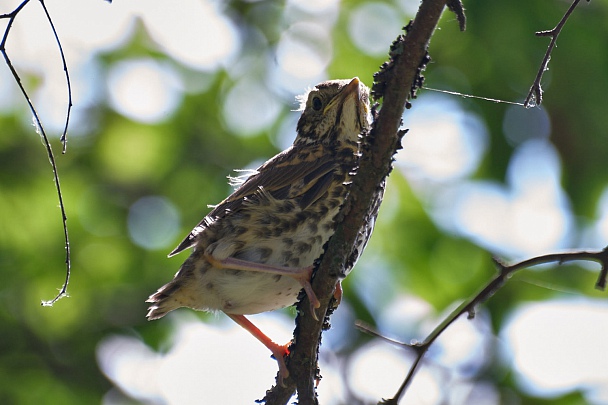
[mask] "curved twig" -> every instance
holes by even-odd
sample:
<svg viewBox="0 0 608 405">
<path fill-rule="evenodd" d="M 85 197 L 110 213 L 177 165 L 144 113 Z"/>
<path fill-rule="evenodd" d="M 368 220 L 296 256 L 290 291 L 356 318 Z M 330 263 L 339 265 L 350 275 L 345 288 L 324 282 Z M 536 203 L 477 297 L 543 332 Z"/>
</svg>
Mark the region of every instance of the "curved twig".
<svg viewBox="0 0 608 405">
<path fill-rule="evenodd" d="M 6 43 L 11 29 L 16 17 L 19 13 L 29 2 L 29 0 L 24 0 L 21 4 L 10 13 L 6 14 L 0 15 L 0 19 L 9 19 L 0 44 L 0 52 L 3 56 L 6 64 L 14 78 L 26 101 L 33 115 L 37 130 L 43 141 L 52 169 L 62 217 L 62 221 L 64 233 L 64 240 L 66 252 L 66 275 L 65 280 L 58 294 L 51 301 L 42 301 L 42 306 L 51 306 L 59 299 L 67 295 L 67 289 L 71 273 L 71 257 L 66 213 L 62 195 L 57 167 L 53 151 L 39 116 L 24 86 L 18 73 L 14 67 L 11 60 L 6 51 Z M 67 128 L 69 120 L 69 115 L 72 103 L 71 96 L 71 89 L 69 77 L 63 51 L 58 37 L 50 16 L 44 4 L 44 0 L 39 0 L 45 12 L 59 46 L 60 51 L 68 84 L 69 102 L 68 110 L 64 132 L 62 136 L 62 141 L 65 153 Z"/>
<path fill-rule="evenodd" d="M 493 296 L 507 281 L 516 271 L 538 265 L 556 262 L 560 264 L 572 261 L 593 261 L 601 263 L 601 270 L 595 287 L 604 291 L 608 272 L 608 246 L 600 251 L 578 251 L 544 255 L 535 257 L 508 265 L 497 258 L 492 258 L 498 269 L 498 274 L 491 280 L 476 294 L 471 298 L 465 301 L 453 311 L 420 343 L 410 344 L 400 342 L 384 337 L 370 326 L 358 321 L 356 326 L 363 331 L 383 339 L 390 343 L 415 350 L 416 356 L 415 360 L 402 384 L 395 395 L 390 400 L 382 400 L 381 405 L 397 404 L 409 386 L 420 367 L 423 357 L 434 342 L 454 321 L 467 312 L 469 320 L 475 316 L 475 308 Z"/>
<path fill-rule="evenodd" d="M 67 132 L 70 118 L 71 114 L 71 109 L 73 105 L 72 100 L 72 94 L 71 83 L 67 65 L 64 52 L 60 41 L 53 22 L 43 0 L 39 0 L 40 3 L 44 11 L 46 16 L 54 35 L 56 42 L 58 46 L 65 74 L 68 94 L 68 104 L 66 114 L 66 118 L 64 128 L 60 140 L 63 146 L 62 150 L 62 154 L 65 154 L 67 149 Z"/>
</svg>

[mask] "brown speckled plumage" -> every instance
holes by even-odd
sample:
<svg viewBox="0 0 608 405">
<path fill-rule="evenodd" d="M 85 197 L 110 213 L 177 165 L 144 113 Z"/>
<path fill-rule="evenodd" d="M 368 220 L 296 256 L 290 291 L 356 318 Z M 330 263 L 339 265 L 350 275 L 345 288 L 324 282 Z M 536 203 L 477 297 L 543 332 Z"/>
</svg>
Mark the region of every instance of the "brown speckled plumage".
<svg viewBox="0 0 608 405">
<path fill-rule="evenodd" d="M 170 255 L 176 254 L 188 248 L 194 248 L 171 282 L 162 287 L 147 300 L 151 303 L 147 318 L 156 319 L 181 306 L 200 310 L 225 312 L 242 325 L 241 315 L 274 310 L 294 304 L 302 287 L 302 281 L 280 271 L 275 274 L 249 269 L 249 265 L 263 264 L 273 268 L 308 269 L 321 256 L 325 244 L 333 234 L 335 226 L 334 221 L 348 192 L 348 187 L 359 156 L 359 135 L 369 127 L 369 90 L 356 78 L 351 80 L 330 81 L 319 84 L 308 93 L 302 105 L 302 114 L 297 126 L 297 136 L 292 146 L 264 163 L 227 198 L 215 207 Z M 245 267 L 231 265 L 235 262 L 244 263 Z"/>
</svg>

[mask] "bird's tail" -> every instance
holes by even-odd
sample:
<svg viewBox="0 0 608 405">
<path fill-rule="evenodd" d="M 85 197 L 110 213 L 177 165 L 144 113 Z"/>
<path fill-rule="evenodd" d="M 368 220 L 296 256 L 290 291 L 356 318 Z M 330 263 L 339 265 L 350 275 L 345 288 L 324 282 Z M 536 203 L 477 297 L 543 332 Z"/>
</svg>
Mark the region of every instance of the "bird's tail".
<svg viewBox="0 0 608 405">
<path fill-rule="evenodd" d="M 158 319 L 164 316 L 169 312 L 183 306 L 176 298 L 176 292 L 181 288 L 181 283 L 174 280 L 162 286 L 156 293 L 154 293 L 145 301 L 152 304 L 148 309 L 148 312 L 146 316 L 148 320 L 153 320 Z"/>
</svg>

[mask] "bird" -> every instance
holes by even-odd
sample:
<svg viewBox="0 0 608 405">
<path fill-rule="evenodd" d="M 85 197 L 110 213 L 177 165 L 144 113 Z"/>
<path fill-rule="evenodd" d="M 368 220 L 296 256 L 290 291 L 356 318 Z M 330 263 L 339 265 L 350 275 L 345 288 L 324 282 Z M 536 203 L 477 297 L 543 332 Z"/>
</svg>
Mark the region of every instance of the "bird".
<svg viewBox="0 0 608 405">
<path fill-rule="evenodd" d="M 180 307 L 209 312 L 222 312 L 248 331 L 269 349 L 278 363 L 280 382 L 289 376 L 284 357 L 289 354 L 289 345 L 276 344 L 245 316 L 292 306 L 303 288 L 314 313 L 321 304 L 311 286 L 311 278 L 315 263 L 323 255 L 324 247 L 335 231 L 336 218 L 347 196 L 360 156 L 360 140 L 371 124 L 368 88 L 356 77 L 348 80 L 331 80 L 320 83 L 299 97 L 301 115 L 297 123 L 296 137 L 292 145 L 264 163 L 239 185 L 233 193 L 213 208 L 169 255 L 173 256 L 187 249 L 193 250 L 172 279 L 148 298 L 148 320 L 155 320 Z M 355 261 L 369 238 L 373 224 L 371 220 L 366 229 L 362 230 Z"/>
</svg>

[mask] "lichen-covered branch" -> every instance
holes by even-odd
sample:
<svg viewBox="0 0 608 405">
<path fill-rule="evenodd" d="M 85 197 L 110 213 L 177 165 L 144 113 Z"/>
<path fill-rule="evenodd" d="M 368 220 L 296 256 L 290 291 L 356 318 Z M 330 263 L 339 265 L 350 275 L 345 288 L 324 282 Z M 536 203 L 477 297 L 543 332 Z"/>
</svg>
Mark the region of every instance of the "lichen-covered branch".
<svg viewBox="0 0 608 405">
<path fill-rule="evenodd" d="M 407 102 L 421 83 L 420 73 L 428 60 L 427 51 L 428 45 L 446 4 L 446 0 L 427 0 L 422 3 L 414 20 L 407 28 L 407 34 L 399 36 L 390 48 L 390 58 L 375 76 L 376 82 L 373 89 L 374 98 L 382 101 L 381 107 L 375 116 L 373 127 L 364 141 L 364 149 L 359 168 L 343 211 L 344 215 L 328 245 L 312 283 L 313 288 L 321 302 L 321 307 L 316 311 L 329 315 L 332 311 L 332 300 L 336 283 L 345 273 L 353 254 L 353 247 L 363 224 L 378 203 L 383 190 L 384 182 L 390 171 L 394 154 L 400 146 L 400 139 L 404 132 L 400 130 L 402 116 Z M 317 404 L 315 385 L 318 377 L 317 356 L 322 329 L 328 327 L 329 317 L 315 321 L 305 297 L 298 305 L 294 342 L 288 362 L 291 377 L 286 380 L 284 386 L 278 385 L 269 390 L 262 402 L 269 404 L 286 404 L 297 389 L 299 405 Z"/>
</svg>

